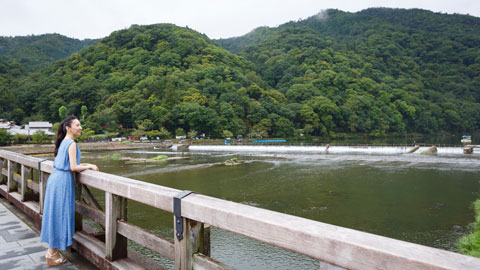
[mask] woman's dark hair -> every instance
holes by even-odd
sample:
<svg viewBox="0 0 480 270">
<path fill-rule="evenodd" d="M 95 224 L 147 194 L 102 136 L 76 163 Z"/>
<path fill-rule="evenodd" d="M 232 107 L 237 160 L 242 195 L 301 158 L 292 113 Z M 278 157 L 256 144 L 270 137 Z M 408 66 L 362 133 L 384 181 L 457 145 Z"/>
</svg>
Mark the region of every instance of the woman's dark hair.
<svg viewBox="0 0 480 270">
<path fill-rule="evenodd" d="M 78 120 L 78 118 L 77 117 L 73 115 L 68 115 L 59 126 L 57 132 L 57 136 L 55 142 L 55 146 L 54 155 L 57 156 L 58 150 L 59 147 L 62 141 L 65 137 L 67 133 L 66 126 L 71 127 L 72 121 L 76 119 Z"/>
</svg>

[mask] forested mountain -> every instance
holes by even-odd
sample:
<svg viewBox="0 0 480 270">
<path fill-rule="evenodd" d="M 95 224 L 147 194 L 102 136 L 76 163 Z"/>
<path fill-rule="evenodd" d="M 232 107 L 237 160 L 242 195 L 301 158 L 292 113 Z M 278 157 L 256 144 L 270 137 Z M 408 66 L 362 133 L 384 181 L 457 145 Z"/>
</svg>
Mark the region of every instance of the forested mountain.
<svg viewBox="0 0 480 270">
<path fill-rule="evenodd" d="M 305 126 L 313 127 L 315 134 L 322 134 L 331 130 L 349 132 L 372 132 L 378 134 L 396 132 L 412 132 L 429 133 L 439 131 L 462 131 L 480 128 L 480 45 L 480 18 L 463 15 L 445 15 L 417 9 L 410 10 L 375 8 L 355 13 L 349 13 L 336 10 L 327 10 L 305 20 L 287 23 L 277 28 L 259 28 L 243 37 L 217 41 L 223 46 L 255 63 L 258 72 L 269 85 L 285 94 L 288 101 L 302 104 L 302 111 L 310 113 L 311 117 L 303 116 Z M 322 99 L 328 110 L 318 108 L 317 99 Z"/>
<path fill-rule="evenodd" d="M 85 40 L 72 39 L 58 34 L 45 34 L 36 36 L 0 37 L 0 58 L 3 58 L 3 62 L 18 63 L 28 72 L 35 71 L 47 66 L 57 60 L 65 58 L 69 56 L 73 53 L 93 44 L 96 40 L 87 39 Z"/>
<path fill-rule="evenodd" d="M 4 82 L 3 89 L 8 89 L 10 101 L 1 101 L 8 106 L 0 112 L 0 118 L 9 117 L 19 121 L 37 118 L 59 122 L 58 108 L 65 105 L 69 112 L 80 116 L 82 105 L 88 106 L 84 125 L 98 132 L 111 131 L 128 132 L 124 129 L 137 129 L 138 133 L 174 133 L 180 128 L 186 132 L 204 133 L 216 137 L 244 134 L 281 137 L 303 134 L 322 136 L 333 136 L 339 133 L 360 133 L 373 135 L 469 131 L 480 129 L 480 31 L 478 27 L 480 19 L 471 16 L 438 14 L 422 10 L 370 9 L 355 13 L 328 10 L 302 21 L 287 23 L 276 28 L 261 27 L 242 37 L 214 41 L 190 29 L 167 24 L 136 26 L 116 32 L 96 43 L 42 70 Z M 8 70 L 15 70 L 15 63 L 3 64 L 12 66 Z"/>
<path fill-rule="evenodd" d="M 0 118 L 5 118 L 21 122 L 26 115 L 23 109 L 19 108 L 19 103 L 15 96 L 15 91 L 11 86 L 11 80 L 19 80 L 30 72 L 37 71 L 50 65 L 56 61 L 67 57 L 73 53 L 93 44 L 95 40 L 81 40 L 69 38 L 58 34 L 47 34 L 35 36 L 0 37 L 0 92 L 3 96 L 0 100 Z M 42 119 L 41 115 L 38 119 Z"/>
<path fill-rule="evenodd" d="M 244 134 L 245 123 L 260 105 L 248 97 L 248 91 L 257 91 L 267 95 L 282 95 L 273 89 L 267 90 L 262 88 L 265 84 L 256 74 L 252 63 L 232 54 L 216 45 L 206 37 L 192 30 L 166 24 L 144 26 L 134 26 L 129 29 L 115 32 L 108 37 L 66 59 L 58 62 L 39 73 L 35 73 L 22 80 L 15 81 L 12 87 L 23 111 L 28 115 L 42 116 L 52 121 L 59 121 L 58 108 L 63 105 L 68 108 L 68 112 L 80 115 L 82 104 L 87 106 L 89 115 L 86 119 L 86 125 L 98 132 L 102 132 L 102 127 L 113 131 L 123 128 L 141 127 L 147 130 L 160 130 L 165 127 L 172 132 L 179 128 L 220 137 L 224 129 L 237 134 Z"/>
</svg>

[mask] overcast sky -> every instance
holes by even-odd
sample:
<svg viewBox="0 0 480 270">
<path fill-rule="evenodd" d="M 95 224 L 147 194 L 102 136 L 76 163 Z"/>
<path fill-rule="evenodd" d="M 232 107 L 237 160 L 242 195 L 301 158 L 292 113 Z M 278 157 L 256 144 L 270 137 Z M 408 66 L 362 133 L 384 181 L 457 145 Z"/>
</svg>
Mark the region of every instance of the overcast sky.
<svg viewBox="0 0 480 270">
<path fill-rule="evenodd" d="M 107 36 L 113 31 L 127 28 L 133 24 L 141 25 L 159 23 L 172 23 L 179 26 L 187 26 L 214 39 L 243 35 L 260 26 L 269 26 L 273 27 L 292 20 L 304 19 L 328 8 L 335 8 L 345 11 L 354 12 L 372 7 L 415 8 L 427 9 L 435 12 L 469 14 L 480 18 L 480 3 L 476 0 L 385 0 L 381 1 L 375 0 L 252 0 L 112 0 L 0 0 L 0 36 L 11 36 L 52 33 L 57 33 L 71 37 L 82 39 L 87 38 L 99 38 Z"/>
</svg>

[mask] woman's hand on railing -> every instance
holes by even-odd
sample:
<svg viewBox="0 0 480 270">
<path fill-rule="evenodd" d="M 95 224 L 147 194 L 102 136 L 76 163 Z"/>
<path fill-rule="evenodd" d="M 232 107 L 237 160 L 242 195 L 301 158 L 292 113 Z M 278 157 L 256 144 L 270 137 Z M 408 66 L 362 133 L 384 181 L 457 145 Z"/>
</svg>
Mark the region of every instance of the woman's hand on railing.
<svg viewBox="0 0 480 270">
<path fill-rule="evenodd" d="M 80 165 L 89 167 L 86 169 L 90 169 L 95 171 L 99 171 L 98 167 L 96 165 L 88 163 L 81 163 Z"/>
<path fill-rule="evenodd" d="M 87 164 L 89 165 L 89 169 L 96 171 L 99 171 L 98 167 L 96 165 L 92 164 Z"/>
</svg>

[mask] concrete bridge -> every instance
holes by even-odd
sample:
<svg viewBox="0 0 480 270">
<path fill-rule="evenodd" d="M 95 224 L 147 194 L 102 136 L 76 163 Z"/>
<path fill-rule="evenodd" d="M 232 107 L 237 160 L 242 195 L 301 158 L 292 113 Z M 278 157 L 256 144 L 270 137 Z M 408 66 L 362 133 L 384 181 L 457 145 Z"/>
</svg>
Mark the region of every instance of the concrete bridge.
<svg viewBox="0 0 480 270">
<path fill-rule="evenodd" d="M 72 249 L 100 269 L 162 269 L 161 265 L 149 265 L 149 260 L 127 249 L 127 238 L 174 261 L 175 269 L 233 269 L 231 267 L 215 260 L 210 257 L 210 225 L 319 260 L 320 269 L 462 269 L 480 269 L 480 259 L 442 250 L 380 236 L 241 204 L 122 177 L 95 171 L 84 171 L 78 175 L 76 190 L 76 230 Z M 15 205 L 32 219 L 34 227 L 39 228 L 41 224 L 44 192 L 48 175 L 53 171 L 52 162 L 12 152 L 0 150 L 1 173 L 0 186 L 0 195 Z M 133 200 L 173 214 L 175 222 L 174 229 L 174 242 L 163 238 L 128 222 L 127 207 L 127 200 Z M 105 191 L 105 209 L 102 209 L 90 192 L 90 187 Z M 98 223 L 103 229 L 101 233 L 89 231 L 82 221 L 85 216 Z M 37 255 L 28 255 L 35 263 L 40 261 Z M 3 259 L 10 259 L 11 253 L 3 253 Z M 37 248 L 38 254 L 45 252 Z M 21 241 L 18 245 L 26 244 Z"/>
</svg>

